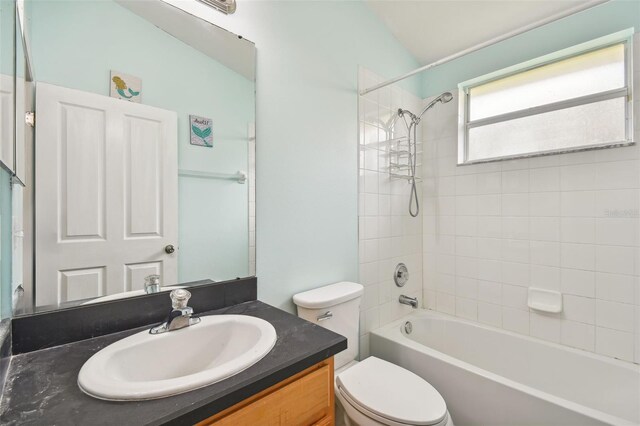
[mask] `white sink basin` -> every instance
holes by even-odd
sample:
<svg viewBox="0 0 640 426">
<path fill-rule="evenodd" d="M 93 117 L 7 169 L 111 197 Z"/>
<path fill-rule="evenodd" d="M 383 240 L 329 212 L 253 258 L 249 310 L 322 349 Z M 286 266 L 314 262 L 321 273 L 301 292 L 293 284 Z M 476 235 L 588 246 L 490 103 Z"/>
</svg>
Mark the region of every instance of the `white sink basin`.
<svg viewBox="0 0 640 426">
<path fill-rule="evenodd" d="M 92 356 L 81 368 L 78 378 L 79 387 L 86 393 L 97 398 L 109 400 L 143 400 L 160 398 L 186 392 L 212 384 L 239 373 L 262 359 L 274 346 L 277 338 L 274 327 L 268 322 L 255 317 L 240 315 L 217 315 L 203 317 L 200 323 L 178 330 L 152 335 L 147 330 L 125 338 L 106 347 Z"/>
</svg>

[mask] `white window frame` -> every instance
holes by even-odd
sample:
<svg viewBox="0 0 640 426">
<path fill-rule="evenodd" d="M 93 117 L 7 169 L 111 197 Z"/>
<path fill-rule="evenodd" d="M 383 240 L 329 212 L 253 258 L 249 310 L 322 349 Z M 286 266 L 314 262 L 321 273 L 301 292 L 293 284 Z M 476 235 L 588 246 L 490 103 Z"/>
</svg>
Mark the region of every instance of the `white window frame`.
<svg viewBox="0 0 640 426">
<path fill-rule="evenodd" d="M 633 145 L 633 86 L 633 41 L 634 29 L 631 28 L 559 51 L 522 63 L 476 78 L 458 84 L 459 98 L 458 131 L 458 165 L 465 165 L 562 153 Z M 625 76 L 625 87 L 621 88 L 510 112 L 476 120 L 470 121 L 469 117 L 470 89 L 497 80 L 590 52 L 619 44 L 624 44 Z M 469 131 L 471 128 L 515 119 L 621 97 L 626 95 L 625 110 L 625 140 L 570 148 L 562 148 L 522 154 L 518 154 L 472 160 L 468 160 Z"/>
</svg>

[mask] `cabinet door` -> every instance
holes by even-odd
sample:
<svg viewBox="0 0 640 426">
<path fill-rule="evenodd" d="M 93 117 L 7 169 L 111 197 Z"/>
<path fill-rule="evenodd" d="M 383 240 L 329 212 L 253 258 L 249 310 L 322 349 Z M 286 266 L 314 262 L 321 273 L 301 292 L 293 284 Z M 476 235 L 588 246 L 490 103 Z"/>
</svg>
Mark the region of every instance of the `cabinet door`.
<svg viewBox="0 0 640 426">
<path fill-rule="evenodd" d="M 283 425 L 291 426 L 330 425 L 334 424 L 333 361 L 333 357 L 282 382 L 251 398 L 202 422 L 198 426 L 210 425 L 221 426 L 242 426 L 246 425 L 277 426 Z"/>
</svg>

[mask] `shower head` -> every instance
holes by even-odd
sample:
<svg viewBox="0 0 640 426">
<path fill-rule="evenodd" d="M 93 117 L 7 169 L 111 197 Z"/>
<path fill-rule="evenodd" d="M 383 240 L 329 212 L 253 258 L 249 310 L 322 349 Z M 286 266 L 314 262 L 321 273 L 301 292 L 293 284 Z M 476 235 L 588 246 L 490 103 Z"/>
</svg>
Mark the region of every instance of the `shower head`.
<svg viewBox="0 0 640 426">
<path fill-rule="evenodd" d="M 423 115 L 432 107 L 439 102 L 444 103 L 448 103 L 453 99 L 453 95 L 449 92 L 445 92 L 440 95 L 427 104 L 423 110 L 418 115 L 414 114 L 408 110 L 400 108 L 395 116 L 394 123 L 398 118 L 402 117 L 406 114 L 410 117 L 411 121 L 416 126 L 420 121 Z"/>
<path fill-rule="evenodd" d="M 432 107 L 439 102 L 443 103 L 447 103 L 449 102 L 453 99 L 453 95 L 449 92 L 444 92 L 439 96 L 434 99 L 430 102 L 427 105 L 417 117 L 418 122 L 426 112 L 427 111 Z"/>
</svg>

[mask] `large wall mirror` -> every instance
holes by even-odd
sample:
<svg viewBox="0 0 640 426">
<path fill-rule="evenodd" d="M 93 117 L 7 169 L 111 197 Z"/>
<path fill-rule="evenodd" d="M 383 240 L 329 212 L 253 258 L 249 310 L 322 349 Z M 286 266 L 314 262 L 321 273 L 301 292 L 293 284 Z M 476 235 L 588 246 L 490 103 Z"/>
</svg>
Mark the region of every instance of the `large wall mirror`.
<svg viewBox="0 0 640 426">
<path fill-rule="evenodd" d="M 13 249 L 13 294 L 16 314 L 87 304 L 201 284 L 255 275 L 255 46 L 251 42 L 159 0 L 81 0 L 25 0 L 18 3 L 19 48 L 16 61 L 23 80 L 16 78 L 17 139 L 26 142 L 16 146 L 24 161 L 22 184 L 13 197 L 14 235 L 25 236 Z M 24 123 L 24 115 L 35 108 L 35 127 Z"/>
</svg>

